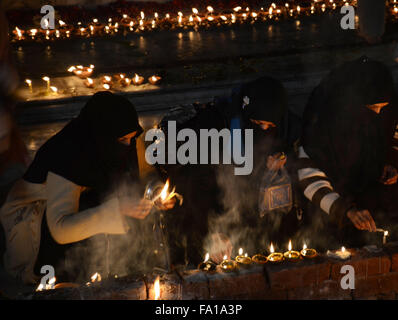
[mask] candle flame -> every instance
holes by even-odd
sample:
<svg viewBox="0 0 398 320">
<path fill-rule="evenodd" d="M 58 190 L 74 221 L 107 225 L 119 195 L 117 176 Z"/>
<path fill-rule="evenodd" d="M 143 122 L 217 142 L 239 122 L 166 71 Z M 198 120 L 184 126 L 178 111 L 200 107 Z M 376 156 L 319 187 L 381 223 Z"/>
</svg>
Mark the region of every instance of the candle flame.
<svg viewBox="0 0 398 320">
<path fill-rule="evenodd" d="M 307 246 L 304 242 L 303 249 L 304 250 L 308 249 L 307 248 Z"/>
<path fill-rule="evenodd" d="M 210 6 L 208 6 L 207 9 L 209 13 L 211 13 L 215 10 Z"/>
<path fill-rule="evenodd" d="M 388 236 L 389 234 L 389 232 L 388 231 L 384 231 L 384 236 Z"/>
<path fill-rule="evenodd" d="M 30 79 L 26 79 L 25 82 L 29 85 L 31 85 L 32 81 Z"/>
<path fill-rule="evenodd" d="M 154 283 L 155 299 L 155 300 L 159 300 L 160 296 L 160 279 L 158 275 Z"/>
<path fill-rule="evenodd" d="M 236 7 L 233 9 L 235 12 L 239 12 L 242 8 L 239 6 L 237 7 Z"/>
<path fill-rule="evenodd" d="M 208 19 L 209 21 L 213 21 L 215 19 L 211 16 L 209 16 Z"/>
<path fill-rule="evenodd" d="M 194 8 L 192 8 L 192 12 L 196 15 L 199 13 L 198 9 Z"/>
<path fill-rule="evenodd" d="M 341 251 L 341 252 L 345 252 L 346 250 L 344 246 L 342 246 Z"/>
<path fill-rule="evenodd" d="M 104 79 L 108 82 L 112 81 L 111 80 L 111 77 L 109 76 L 104 76 Z"/>
<path fill-rule="evenodd" d="M 51 285 L 55 284 L 56 280 L 56 279 L 57 278 L 53 277 L 49 280 L 48 284 L 49 282 L 49 285 Z"/>
<path fill-rule="evenodd" d="M 164 201 L 165 201 L 168 195 L 169 184 L 169 180 L 168 178 L 160 194 L 161 200 Z"/>
<path fill-rule="evenodd" d="M 223 14 L 221 17 L 222 20 L 226 21 L 227 20 L 227 16 L 226 18 Z"/>
<path fill-rule="evenodd" d="M 41 79 L 47 82 L 50 81 L 50 78 L 46 76 Z"/>
<path fill-rule="evenodd" d="M 139 78 L 138 74 L 135 74 L 134 80 L 137 84 L 139 82 Z"/>
<path fill-rule="evenodd" d="M 241 256 L 243 253 L 243 249 L 241 247 L 239 250 L 239 255 Z"/>
<path fill-rule="evenodd" d="M 228 259 L 227 255 L 224 255 L 223 260 L 227 260 Z"/>
<path fill-rule="evenodd" d="M 59 20 L 59 24 L 61 27 L 65 25 L 65 24 L 66 23 L 61 20 Z"/>
<path fill-rule="evenodd" d="M 270 252 L 271 254 L 274 253 L 275 249 L 274 251 L 274 247 L 272 243 L 272 241 L 270 247 Z"/>
<path fill-rule="evenodd" d="M 145 15 L 143 11 L 141 11 L 140 14 L 142 20 L 146 19 L 145 18 Z"/>
<path fill-rule="evenodd" d="M 91 85 L 93 84 L 93 80 L 91 78 L 87 78 L 87 80 L 90 86 Z"/>
<path fill-rule="evenodd" d="M 248 257 L 248 253 L 245 253 L 245 257 Z"/>
<path fill-rule="evenodd" d="M 111 89 L 110 88 L 110 85 L 108 84 L 103 84 L 103 88 L 107 90 Z"/>
<path fill-rule="evenodd" d="M 59 92 L 58 91 L 57 87 L 53 86 L 51 86 L 50 89 L 55 93 Z"/>
<path fill-rule="evenodd" d="M 207 262 L 208 261 L 210 256 L 209 257 L 209 253 L 206 253 L 205 257 L 204 262 Z"/>
<path fill-rule="evenodd" d="M 292 244 L 291 240 L 289 240 L 288 249 L 288 251 L 291 251 L 292 249 Z"/>
<path fill-rule="evenodd" d="M 40 283 L 36 290 L 37 291 L 43 291 L 44 287 L 43 284 Z"/>
<path fill-rule="evenodd" d="M 100 282 L 102 280 L 101 275 L 97 272 L 91 276 L 91 282 Z"/>
</svg>

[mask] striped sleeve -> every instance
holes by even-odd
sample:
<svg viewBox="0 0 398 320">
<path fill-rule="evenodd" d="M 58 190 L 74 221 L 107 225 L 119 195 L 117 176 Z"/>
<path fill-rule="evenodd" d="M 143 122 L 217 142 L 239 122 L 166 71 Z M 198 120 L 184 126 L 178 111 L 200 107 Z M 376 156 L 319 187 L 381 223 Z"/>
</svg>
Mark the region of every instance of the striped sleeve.
<svg viewBox="0 0 398 320">
<path fill-rule="evenodd" d="M 326 213 L 341 223 L 346 213 L 352 204 L 348 202 L 337 193 L 335 192 L 330 180 L 324 172 L 317 168 L 317 167 L 307 154 L 301 145 L 299 149 L 298 178 L 300 188 L 304 191 L 304 196 L 308 199 L 315 205 L 321 208 Z"/>
</svg>

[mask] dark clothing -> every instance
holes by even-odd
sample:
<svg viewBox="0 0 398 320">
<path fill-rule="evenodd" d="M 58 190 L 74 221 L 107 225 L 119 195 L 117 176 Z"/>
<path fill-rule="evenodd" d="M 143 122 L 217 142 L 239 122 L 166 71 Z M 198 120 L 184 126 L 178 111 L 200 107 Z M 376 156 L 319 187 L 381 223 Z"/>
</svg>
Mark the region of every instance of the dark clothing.
<svg viewBox="0 0 398 320">
<path fill-rule="evenodd" d="M 247 176 L 235 176 L 233 172 L 234 165 L 206 165 L 164 166 L 164 170 L 184 196 L 184 204 L 165 217 L 168 232 L 172 259 L 174 263 L 191 263 L 196 264 L 203 260 L 207 236 L 211 233 L 218 232 L 224 233 L 234 242 L 239 241 L 232 233 L 239 233 L 243 230 L 252 229 L 251 235 L 259 235 L 264 232 L 258 221 L 258 209 L 259 183 L 263 174 L 266 170 L 266 161 L 268 156 L 282 151 L 287 152 L 293 149 L 293 142 L 300 136 L 300 122 L 296 116 L 287 111 L 286 96 L 283 86 L 278 82 L 269 78 L 262 78 L 234 89 L 230 97 L 216 98 L 213 103 L 203 106 L 197 106 L 196 115 L 176 129 L 189 128 L 194 129 L 198 134 L 200 129 L 254 129 L 254 165 L 253 172 Z M 265 131 L 251 122 L 250 119 L 272 122 L 278 127 Z M 251 243 L 258 242 L 255 238 L 246 241 Z M 164 122 L 163 127 L 168 126 Z M 238 127 L 232 126 L 238 123 Z"/>
<path fill-rule="evenodd" d="M 385 193 L 386 188 L 380 182 L 384 167 L 387 163 L 396 167 L 398 163 L 394 163 L 394 155 L 397 151 L 393 149 L 394 135 L 398 121 L 398 102 L 391 73 L 388 68 L 380 63 L 364 57 L 357 60 L 346 63 L 332 71 L 313 92 L 305 109 L 302 143 L 304 149 L 299 166 L 302 176 L 300 183 L 306 193 L 317 184 L 324 186 L 310 193 L 311 201 L 317 207 L 324 203 L 331 203 L 329 215 L 332 221 L 341 227 L 353 225 L 346 217 L 347 211 L 352 208 L 365 209 L 371 210 L 372 216 L 377 210 L 384 209 L 391 215 L 397 215 L 397 202 L 392 199 L 397 198 L 396 188 L 391 188 Z M 388 106 L 384 107 L 379 115 L 366 106 L 385 102 L 389 102 Z M 383 220 L 378 220 L 375 225 L 383 224 Z M 369 197 L 373 202 L 372 206 L 368 203 Z M 390 198 L 387 203 L 380 200 Z M 391 192 L 395 196 L 387 196 Z"/>
</svg>

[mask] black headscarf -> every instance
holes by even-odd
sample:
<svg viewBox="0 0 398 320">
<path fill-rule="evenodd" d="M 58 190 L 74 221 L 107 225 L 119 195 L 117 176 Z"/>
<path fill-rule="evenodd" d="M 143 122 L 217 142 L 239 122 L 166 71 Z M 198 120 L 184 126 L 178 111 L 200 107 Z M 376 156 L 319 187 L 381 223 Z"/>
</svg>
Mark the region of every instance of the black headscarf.
<svg viewBox="0 0 398 320">
<path fill-rule="evenodd" d="M 265 76 L 243 85 L 240 90 L 233 94 L 232 101 L 233 110 L 240 115 L 243 129 L 253 129 L 254 137 L 254 176 L 257 170 L 261 170 L 266 161 L 267 156 L 284 150 L 286 146 L 283 144 L 286 140 L 288 120 L 287 114 L 288 110 L 286 90 L 280 81 L 271 77 Z M 250 119 L 266 121 L 274 123 L 277 127 L 264 130 L 259 126 L 253 123 Z"/>
<path fill-rule="evenodd" d="M 138 120 L 138 116 L 133 104 L 124 97 L 115 95 L 109 92 L 97 92 L 85 105 L 78 116 L 67 125 L 57 134 L 50 139 L 39 149 L 33 162 L 23 178 L 31 183 L 45 183 L 48 172 L 52 172 L 65 178 L 78 185 L 92 188 L 102 193 L 121 175 L 127 172 L 131 174 L 132 179 L 138 178 L 138 164 L 135 140 L 128 147 L 120 143 L 116 139 L 138 130 L 136 137 L 143 132 Z"/>
<path fill-rule="evenodd" d="M 327 174 L 332 180 L 337 190 L 341 193 L 351 195 L 361 192 L 372 184 L 377 182 L 381 175 L 391 143 L 396 119 L 397 102 L 391 73 L 387 67 L 381 63 L 364 57 L 346 63 L 332 71 L 313 92 L 306 107 L 304 114 L 303 145 L 306 152 Z M 365 106 L 384 102 L 390 102 L 379 115 L 370 110 Z"/>
</svg>

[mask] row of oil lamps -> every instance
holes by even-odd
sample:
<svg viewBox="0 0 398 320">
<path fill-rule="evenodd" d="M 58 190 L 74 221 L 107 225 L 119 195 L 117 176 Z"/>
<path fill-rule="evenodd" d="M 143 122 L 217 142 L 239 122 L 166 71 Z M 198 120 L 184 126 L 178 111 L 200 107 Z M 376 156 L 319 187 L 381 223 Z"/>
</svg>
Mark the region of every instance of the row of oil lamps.
<svg viewBox="0 0 398 320">
<path fill-rule="evenodd" d="M 243 249 L 239 248 L 239 253 L 234 260 L 230 259 L 225 255 L 222 262 L 219 265 L 222 271 L 227 272 L 233 271 L 241 267 L 248 267 L 251 265 L 256 264 L 261 265 L 266 263 L 277 264 L 284 262 L 282 261 L 295 262 L 299 262 L 302 258 L 307 259 L 312 259 L 318 256 L 316 249 L 308 248 L 306 244 L 303 245 L 303 249 L 299 252 L 299 251 L 292 250 L 292 243 L 290 239 L 288 246 L 288 251 L 284 252 L 285 253 L 275 252 L 272 242 L 269 249 L 270 255 L 266 256 L 262 254 L 257 254 L 250 258 L 247 253 L 243 256 Z M 210 272 L 217 270 L 217 264 L 210 259 L 209 253 L 207 253 L 203 262 L 199 264 L 198 269 L 203 271 Z M 351 257 L 351 253 L 343 246 L 340 250 L 332 251 L 328 251 L 327 256 L 342 260 L 346 260 Z M 386 244 L 386 239 L 389 234 L 388 231 L 382 229 L 378 229 L 375 231 L 383 233 L 383 245 Z"/>
<path fill-rule="evenodd" d="M 110 90 L 115 84 L 119 83 L 123 87 L 127 87 L 131 85 L 138 86 L 144 84 L 145 78 L 137 74 L 130 78 L 126 76 L 126 74 L 122 73 L 113 76 L 107 75 L 102 76 L 99 80 L 102 88 L 106 90 Z M 78 77 L 84 80 L 83 84 L 89 88 L 95 88 L 95 81 L 91 77 L 93 73 L 95 66 L 93 65 L 86 67 L 80 65 L 78 66 L 71 66 L 67 71 L 72 73 Z M 45 76 L 41 79 L 46 82 L 47 94 L 57 94 L 58 88 L 54 86 L 51 86 L 51 79 L 47 76 Z M 153 75 L 148 78 L 148 82 L 153 85 L 156 85 L 160 83 L 162 79 L 161 76 Z M 33 93 L 33 87 L 31 79 L 25 79 L 25 83 L 29 88 L 30 93 Z"/>
<path fill-rule="evenodd" d="M 192 7 L 192 14 L 185 17 L 183 13 L 179 12 L 174 18 L 167 13 L 162 19 L 156 11 L 152 19 L 147 19 L 145 14 L 142 10 L 140 15 L 137 19 L 130 18 L 127 14 L 123 14 L 122 18 L 117 22 L 113 23 L 116 19 L 109 18 L 107 24 L 102 24 L 95 18 L 85 28 L 80 21 L 76 27 L 68 25 L 59 19 L 59 29 L 52 30 L 48 29 L 37 29 L 23 30 L 17 27 L 13 31 L 13 38 L 18 41 L 28 39 L 35 40 L 40 37 L 44 37 L 47 40 L 53 40 L 61 38 L 69 38 L 73 35 L 82 36 L 95 36 L 93 35 L 116 33 L 121 29 L 138 32 L 140 31 L 156 29 L 159 24 L 172 25 L 181 27 L 186 26 L 197 26 L 205 23 L 210 24 L 216 23 L 227 24 L 233 24 L 239 21 L 244 21 L 250 18 L 254 20 L 261 19 L 265 20 L 284 15 L 292 17 L 303 13 L 314 14 L 318 6 L 323 13 L 329 8 L 335 10 L 337 6 L 336 2 L 346 5 L 352 5 L 354 1 L 342 0 L 338 1 L 334 0 L 325 1 L 322 5 L 318 0 L 314 0 L 311 6 L 306 8 L 291 4 L 287 2 L 283 5 L 278 6 L 273 2 L 268 9 L 262 8 L 257 11 L 252 10 L 248 7 L 244 10 L 240 5 L 234 8 L 230 11 L 234 13 L 214 14 L 214 7 L 208 6 L 205 14 L 200 14 L 198 9 Z M 391 4 L 392 14 L 398 15 L 398 7 L 395 0 Z"/>
</svg>

